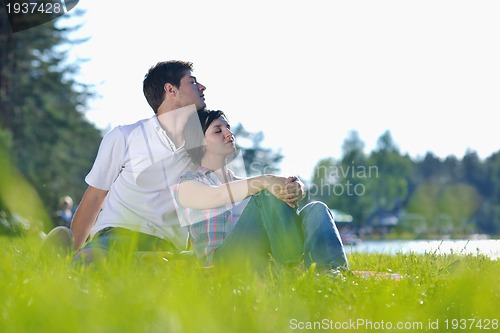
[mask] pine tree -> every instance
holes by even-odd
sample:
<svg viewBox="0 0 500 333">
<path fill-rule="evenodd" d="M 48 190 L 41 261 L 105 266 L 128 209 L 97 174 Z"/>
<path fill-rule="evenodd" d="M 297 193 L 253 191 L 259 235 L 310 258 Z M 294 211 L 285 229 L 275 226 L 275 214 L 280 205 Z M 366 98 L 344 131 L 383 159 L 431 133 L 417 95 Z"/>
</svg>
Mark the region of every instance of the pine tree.
<svg viewBox="0 0 500 333">
<path fill-rule="evenodd" d="M 67 46 L 65 51 L 62 46 L 72 44 L 68 34 L 79 27 L 62 28 L 57 25 L 57 21 L 51 21 L 37 27 L 15 33 L 0 33 L 0 145 L 7 149 L 15 166 L 34 187 L 49 210 L 56 210 L 58 198 L 64 195 L 71 195 L 75 200 L 79 200 L 85 188 L 84 177 L 90 169 L 102 136 L 99 130 L 85 119 L 83 112 L 86 107 L 86 102 L 92 94 L 91 87 L 79 83 L 74 79 L 80 64 L 67 62 Z M 6 23 L 3 19 L 0 24 L 5 28 Z M 71 15 L 82 15 L 78 11 Z M 0 14 L 0 19 L 6 18 Z"/>
</svg>

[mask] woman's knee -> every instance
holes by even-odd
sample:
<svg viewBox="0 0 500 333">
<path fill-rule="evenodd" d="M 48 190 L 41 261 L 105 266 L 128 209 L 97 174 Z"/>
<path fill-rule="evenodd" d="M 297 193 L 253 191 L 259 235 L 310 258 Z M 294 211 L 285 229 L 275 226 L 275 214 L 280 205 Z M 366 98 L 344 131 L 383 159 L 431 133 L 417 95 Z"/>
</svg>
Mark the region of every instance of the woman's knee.
<svg viewBox="0 0 500 333">
<path fill-rule="evenodd" d="M 280 206 L 284 206 L 288 207 L 288 205 L 284 202 L 276 197 L 267 190 L 263 190 L 253 196 L 252 198 L 257 204 L 261 206 L 268 205 L 279 207 Z"/>
<path fill-rule="evenodd" d="M 304 206 L 301 211 L 302 212 L 306 214 L 326 214 L 330 215 L 332 213 L 331 212 L 328 206 L 324 203 L 320 201 L 313 201 Z"/>
<path fill-rule="evenodd" d="M 314 201 L 309 203 L 300 210 L 299 214 L 302 218 L 303 228 L 311 230 L 315 230 L 320 229 L 326 226 L 326 227 L 330 228 L 331 225 L 334 224 L 333 219 L 333 215 L 330 210 L 328 206 L 322 202 L 318 201 Z"/>
</svg>

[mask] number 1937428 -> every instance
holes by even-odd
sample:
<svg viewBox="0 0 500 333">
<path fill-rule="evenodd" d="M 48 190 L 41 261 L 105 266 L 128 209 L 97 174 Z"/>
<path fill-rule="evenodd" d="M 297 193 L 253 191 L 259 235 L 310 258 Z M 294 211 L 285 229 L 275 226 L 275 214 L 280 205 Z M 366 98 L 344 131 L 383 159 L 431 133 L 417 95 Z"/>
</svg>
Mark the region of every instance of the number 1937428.
<svg viewBox="0 0 500 333">
<path fill-rule="evenodd" d="M 8 14 L 65 14 L 66 10 L 62 4 L 58 2 L 29 2 L 14 1 L 6 3 L 6 9 Z"/>
<path fill-rule="evenodd" d="M 499 319 L 485 319 L 469 318 L 467 319 L 448 319 L 444 320 L 446 330 L 469 330 L 473 329 L 478 330 L 498 330 L 499 326 Z"/>
</svg>

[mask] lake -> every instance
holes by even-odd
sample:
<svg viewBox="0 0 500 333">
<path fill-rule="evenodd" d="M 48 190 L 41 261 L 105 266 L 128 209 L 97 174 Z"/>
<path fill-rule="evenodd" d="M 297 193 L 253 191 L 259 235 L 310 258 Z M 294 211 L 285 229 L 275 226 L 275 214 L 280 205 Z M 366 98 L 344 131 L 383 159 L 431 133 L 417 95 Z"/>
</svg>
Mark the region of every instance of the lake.
<svg viewBox="0 0 500 333">
<path fill-rule="evenodd" d="M 378 241 L 366 240 L 361 241 L 355 245 L 345 245 L 347 254 L 354 252 L 375 253 L 393 254 L 400 253 L 406 254 L 411 252 L 421 254 L 429 253 L 446 254 L 454 253 L 457 254 L 481 254 L 489 257 L 492 259 L 500 259 L 500 239 L 482 239 L 478 240 L 382 240 Z"/>
</svg>

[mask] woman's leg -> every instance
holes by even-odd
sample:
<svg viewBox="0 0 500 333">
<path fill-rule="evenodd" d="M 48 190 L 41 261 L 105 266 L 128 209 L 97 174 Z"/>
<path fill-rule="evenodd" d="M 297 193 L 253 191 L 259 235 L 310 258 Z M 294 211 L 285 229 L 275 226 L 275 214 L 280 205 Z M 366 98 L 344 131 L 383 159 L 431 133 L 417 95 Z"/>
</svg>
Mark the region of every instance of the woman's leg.
<svg viewBox="0 0 500 333">
<path fill-rule="evenodd" d="M 268 260 L 270 254 L 278 262 L 283 263 L 298 262 L 303 252 L 303 240 L 302 233 L 296 211 L 266 191 L 262 191 L 252 197 L 245 208 L 236 225 L 221 247 L 215 252 L 214 257 L 216 261 L 224 258 L 237 256 L 242 259 L 261 263 Z"/>
<path fill-rule="evenodd" d="M 337 228 L 334 222 L 333 216 L 329 208 L 324 203 L 315 201 L 308 204 L 299 211 L 299 215 L 302 221 L 302 226 L 304 234 L 304 259 L 307 267 L 314 261 L 320 268 L 349 268 L 343 245 Z"/>
</svg>

